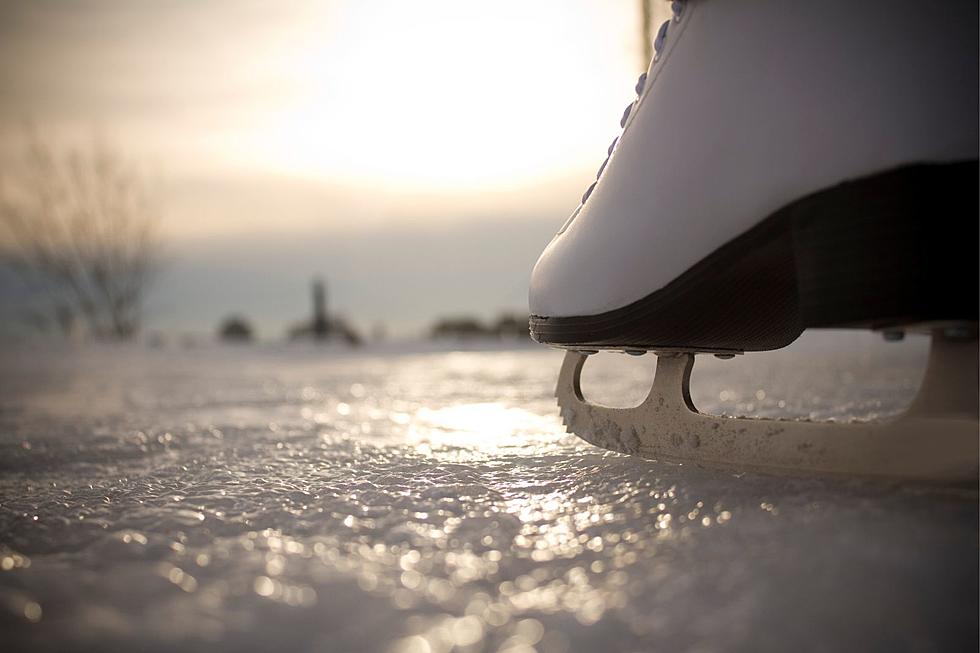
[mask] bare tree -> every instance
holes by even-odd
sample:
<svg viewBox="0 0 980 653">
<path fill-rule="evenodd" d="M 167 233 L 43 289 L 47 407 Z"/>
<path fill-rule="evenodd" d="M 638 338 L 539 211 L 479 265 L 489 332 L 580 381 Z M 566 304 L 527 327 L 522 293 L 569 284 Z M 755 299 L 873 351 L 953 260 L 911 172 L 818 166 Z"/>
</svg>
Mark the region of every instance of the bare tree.
<svg viewBox="0 0 980 653">
<path fill-rule="evenodd" d="M 653 40 L 657 30 L 665 20 L 669 20 L 671 15 L 670 2 L 663 0 L 640 0 L 640 22 L 642 67 L 646 69 L 653 55 Z"/>
<path fill-rule="evenodd" d="M 96 138 L 88 148 L 56 150 L 48 146 L 31 131 L 20 175 L 4 179 L 0 191 L 0 223 L 12 248 L 13 263 L 44 293 L 50 319 L 67 332 L 81 319 L 90 334 L 103 338 L 126 339 L 139 330 L 144 293 L 159 264 L 158 212 L 149 197 L 142 176 L 109 147 Z"/>
<path fill-rule="evenodd" d="M 653 54 L 652 32 L 653 16 L 652 18 L 653 9 L 651 5 L 652 0 L 640 0 L 640 9 L 641 55 L 642 59 L 641 63 L 644 68 L 648 66 Z"/>
</svg>

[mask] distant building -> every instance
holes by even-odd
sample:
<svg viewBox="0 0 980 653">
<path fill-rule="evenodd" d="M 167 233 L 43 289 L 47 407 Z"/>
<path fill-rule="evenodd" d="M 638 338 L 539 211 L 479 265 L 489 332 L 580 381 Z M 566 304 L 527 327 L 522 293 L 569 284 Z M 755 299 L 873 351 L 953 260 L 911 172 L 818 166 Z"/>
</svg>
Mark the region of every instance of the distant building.
<svg viewBox="0 0 980 653">
<path fill-rule="evenodd" d="M 296 325 L 289 330 L 289 336 L 290 340 L 312 339 L 318 341 L 325 341 L 333 339 L 339 339 L 351 345 L 361 345 L 362 339 L 360 335 L 340 317 L 330 317 L 327 310 L 326 284 L 322 280 L 316 279 L 312 285 L 313 314 L 310 321 Z"/>
<path fill-rule="evenodd" d="M 253 330 L 250 324 L 241 316 L 230 316 L 223 321 L 219 328 L 218 336 L 224 341 L 239 343 L 250 342 L 253 338 Z"/>
<path fill-rule="evenodd" d="M 430 328 L 430 336 L 434 339 L 471 339 L 484 338 L 521 339 L 529 337 L 529 323 L 526 315 L 504 314 L 492 325 L 486 325 L 476 318 L 467 316 L 440 319 Z"/>
<path fill-rule="evenodd" d="M 490 330 L 478 320 L 471 317 L 457 317 L 453 318 L 444 318 L 439 320 L 431 327 L 430 334 L 433 339 L 451 338 L 456 339 L 468 339 L 484 337 L 491 335 Z"/>
<path fill-rule="evenodd" d="M 530 337 L 529 320 L 528 315 L 506 314 L 500 317 L 492 329 L 496 336 L 503 338 L 526 339 Z"/>
<path fill-rule="evenodd" d="M 320 280 L 315 280 L 313 284 L 313 306 L 314 312 L 311 327 L 312 334 L 315 339 L 320 340 L 326 339 L 329 333 L 329 325 L 326 308 L 326 291 L 325 284 Z"/>
</svg>

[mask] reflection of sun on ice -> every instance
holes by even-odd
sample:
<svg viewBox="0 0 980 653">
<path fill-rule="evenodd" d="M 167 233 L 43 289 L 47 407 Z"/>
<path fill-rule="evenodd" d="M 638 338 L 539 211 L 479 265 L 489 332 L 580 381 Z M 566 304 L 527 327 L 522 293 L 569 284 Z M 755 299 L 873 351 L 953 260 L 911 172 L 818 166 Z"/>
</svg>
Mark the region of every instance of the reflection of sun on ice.
<svg viewBox="0 0 980 653">
<path fill-rule="evenodd" d="M 469 403 L 438 409 L 421 408 L 416 415 L 416 422 L 410 427 L 409 437 L 418 442 L 441 447 L 460 447 L 479 450 L 485 453 L 489 450 L 520 447 L 534 447 L 543 444 L 543 435 L 552 446 L 556 425 L 555 421 L 516 407 L 507 406 L 500 403 Z"/>
</svg>

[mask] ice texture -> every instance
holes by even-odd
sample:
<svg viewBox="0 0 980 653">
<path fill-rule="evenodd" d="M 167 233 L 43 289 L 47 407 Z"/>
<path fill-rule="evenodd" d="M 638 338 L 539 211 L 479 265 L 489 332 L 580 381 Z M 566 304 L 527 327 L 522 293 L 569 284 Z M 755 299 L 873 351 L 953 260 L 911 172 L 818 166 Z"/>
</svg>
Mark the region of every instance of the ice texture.
<svg viewBox="0 0 980 653">
<path fill-rule="evenodd" d="M 569 651 L 939 651 L 976 649 L 978 564 L 976 489 L 741 474 L 659 463 L 600 449 L 564 432 L 553 395 L 560 353 L 534 348 L 470 352 L 324 349 L 297 345 L 152 350 L 139 347 L 34 347 L 4 352 L 0 364 L 0 633 L 3 651 L 495 651 L 557 653 Z M 695 369 L 695 401 L 706 412 L 845 418 L 892 414 L 913 395 L 923 359 L 918 349 L 866 376 L 862 360 L 844 352 L 700 360 Z M 600 362 L 591 378 L 614 398 L 643 397 L 642 371 L 604 371 Z M 612 434 L 628 449 L 635 434 Z"/>
</svg>

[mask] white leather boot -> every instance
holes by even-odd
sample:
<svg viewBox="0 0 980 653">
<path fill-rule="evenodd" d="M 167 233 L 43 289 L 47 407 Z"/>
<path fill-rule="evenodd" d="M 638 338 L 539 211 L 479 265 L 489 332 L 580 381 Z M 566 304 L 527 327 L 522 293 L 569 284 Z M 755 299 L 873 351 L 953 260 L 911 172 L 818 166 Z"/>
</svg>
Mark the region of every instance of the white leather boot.
<svg viewBox="0 0 980 653">
<path fill-rule="evenodd" d="M 537 341 L 569 349 L 557 383 L 558 402 L 567 428 L 596 445 L 652 458 L 755 470 L 871 475 L 976 483 L 978 454 L 977 316 L 978 312 L 978 11 L 977 2 L 924 3 L 908 0 L 691 0 L 673 3 L 674 17 L 658 32 L 655 56 L 621 122 L 624 129 L 579 206 L 542 254 L 533 271 L 530 290 L 531 334 Z M 933 333 L 932 355 L 919 395 L 906 414 L 891 420 L 842 424 L 787 420 L 730 419 L 701 415 L 692 404 L 688 386 L 695 353 L 732 354 L 786 346 L 808 327 L 925 328 Z M 590 405 L 581 394 L 580 374 L 587 355 L 600 349 L 658 353 L 657 374 L 647 400 L 634 409 Z"/>
<path fill-rule="evenodd" d="M 978 3 L 956 0 L 928 5 L 910 0 L 690 0 L 673 3 L 675 17 L 659 30 L 654 58 L 623 121 L 625 128 L 578 209 L 549 244 L 534 268 L 530 289 L 531 331 L 537 341 L 565 347 L 662 347 L 746 351 L 783 347 L 810 326 L 860 325 L 882 327 L 931 321 L 977 319 Z"/>
</svg>

